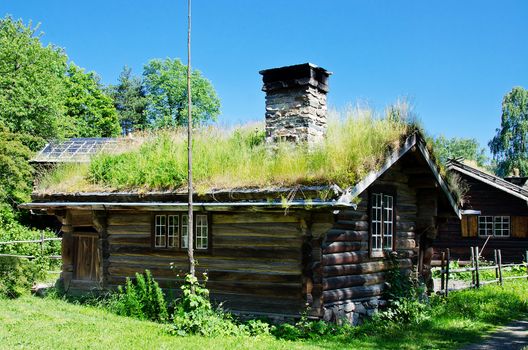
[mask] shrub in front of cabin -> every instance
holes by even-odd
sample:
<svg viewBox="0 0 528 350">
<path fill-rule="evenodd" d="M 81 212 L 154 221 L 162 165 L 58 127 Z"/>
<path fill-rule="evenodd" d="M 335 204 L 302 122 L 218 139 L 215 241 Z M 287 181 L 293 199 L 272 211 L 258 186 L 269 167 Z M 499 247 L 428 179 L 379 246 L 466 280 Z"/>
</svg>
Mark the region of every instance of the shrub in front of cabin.
<svg viewBox="0 0 528 350">
<path fill-rule="evenodd" d="M 226 313 L 222 310 L 221 305 L 217 308 L 213 308 L 209 296 L 209 291 L 206 287 L 207 278 L 207 274 L 203 273 L 203 282 L 199 282 L 198 278 L 189 274 L 185 275 L 184 282 L 180 287 L 182 293 L 181 297 L 176 302 L 173 315 L 173 329 L 171 333 L 182 336 L 196 334 L 207 336 L 240 335 L 244 332 L 243 328 L 239 327 L 230 314 Z"/>
<path fill-rule="evenodd" d="M 144 319 L 159 322 L 164 322 L 168 320 L 168 313 L 167 306 L 163 292 L 149 270 L 145 270 L 145 274 L 136 273 L 134 282 L 129 278 L 126 279 L 125 287 L 118 287 L 118 293 L 114 295 L 113 300 L 110 301 L 110 309 L 121 315 L 134 317 L 140 319 Z"/>
<path fill-rule="evenodd" d="M 430 306 L 426 301 L 425 286 L 419 281 L 411 276 L 415 274 L 403 272 L 397 259 L 397 254 L 392 254 L 391 257 L 392 268 L 386 272 L 386 279 L 387 287 L 385 291 L 385 296 L 389 302 L 388 308 L 374 316 L 374 323 L 378 323 L 386 325 L 389 324 L 400 326 L 412 324 L 418 324 L 430 317 Z"/>
</svg>

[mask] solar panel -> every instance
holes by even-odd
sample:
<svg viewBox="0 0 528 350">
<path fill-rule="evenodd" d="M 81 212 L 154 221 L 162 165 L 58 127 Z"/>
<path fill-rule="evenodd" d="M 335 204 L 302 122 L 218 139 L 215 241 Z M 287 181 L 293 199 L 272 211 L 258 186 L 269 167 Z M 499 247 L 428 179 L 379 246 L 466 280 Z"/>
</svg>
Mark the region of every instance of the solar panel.
<svg viewBox="0 0 528 350">
<path fill-rule="evenodd" d="M 50 163 L 73 162 L 88 162 L 93 155 L 103 151 L 111 153 L 116 151 L 118 146 L 118 139 L 114 138 L 73 138 L 68 140 L 51 142 L 44 147 L 35 157 L 32 161 L 39 163 Z"/>
</svg>

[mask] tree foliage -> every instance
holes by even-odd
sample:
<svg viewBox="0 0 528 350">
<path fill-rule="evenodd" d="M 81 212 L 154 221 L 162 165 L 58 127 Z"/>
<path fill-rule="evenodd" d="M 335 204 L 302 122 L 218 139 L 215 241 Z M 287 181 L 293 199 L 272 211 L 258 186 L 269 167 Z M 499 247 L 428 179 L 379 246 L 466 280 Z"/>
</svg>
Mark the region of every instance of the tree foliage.
<svg viewBox="0 0 528 350">
<path fill-rule="evenodd" d="M 74 137 L 109 137 L 119 135 L 121 130 L 116 110 L 114 106 L 112 98 L 105 93 L 96 74 L 92 72 L 85 73 L 84 70 L 72 63 L 68 67 L 66 79 L 67 97 L 65 102 L 66 112 L 68 119 L 69 132 L 67 136 Z"/>
<path fill-rule="evenodd" d="M 31 189 L 32 176 L 33 170 L 28 161 L 31 155 L 31 151 L 26 145 L 30 139 L 21 135 L 9 132 L 6 127 L 0 125 L 0 207 L 4 203 L 8 203 L 12 207 L 21 202 L 27 200 Z"/>
<path fill-rule="evenodd" d="M 44 139 L 62 136 L 61 129 L 64 119 L 64 107 L 62 101 L 65 87 L 63 83 L 66 67 L 67 57 L 61 49 L 51 45 L 43 46 L 37 33 L 38 27 L 32 27 L 31 22 L 26 27 L 21 20 L 15 20 L 8 16 L 0 20 L 0 123 L 4 124 L 10 131 L 30 134 Z"/>
<path fill-rule="evenodd" d="M 143 83 L 141 78 L 132 75 L 132 71 L 130 67 L 125 66 L 120 75 L 118 84 L 109 87 L 109 92 L 114 101 L 114 105 L 118 114 L 121 127 L 124 134 L 127 134 L 135 130 L 142 130 L 147 128 L 148 124 L 146 111 L 147 105 L 147 100 Z"/>
<path fill-rule="evenodd" d="M 31 22 L 27 26 L 21 21 L 7 16 L 0 20 L 0 122 L 12 132 L 28 134 L 46 140 L 68 137 L 86 137 L 111 136 L 119 134 L 119 123 L 112 99 L 104 93 L 102 87 L 94 73 L 87 73 L 72 63 L 68 64 L 68 59 L 63 50 L 53 45 L 44 46 L 41 42 L 41 34 L 37 34 L 38 26 L 33 28 Z M 36 150 L 42 143 L 34 145 Z"/>
<path fill-rule="evenodd" d="M 433 140 L 435 152 L 440 161 L 445 164 L 448 159 L 457 158 L 461 157 L 465 159 L 475 161 L 480 166 L 485 166 L 488 160 L 488 158 L 485 153 L 485 149 L 481 147 L 478 141 L 473 138 L 461 138 L 459 137 L 447 138 L 443 135 L 441 135 Z"/>
<path fill-rule="evenodd" d="M 501 127 L 496 130 L 496 135 L 489 143 L 490 149 L 497 164 L 497 173 L 501 176 L 505 176 L 514 173 L 517 168 L 521 176 L 528 176 L 528 91 L 521 87 L 514 87 L 511 92 L 505 95 L 502 104 Z"/>
<path fill-rule="evenodd" d="M 149 119 L 153 127 L 171 127 L 183 125 L 186 123 L 188 117 L 187 102 L 187 92 L 186 81 L 187 67 L 178 59 L 172 59 L 168 58 L 163 60 L 157 59 L 151 60 L 144 68 L 144 81 L 149 105 L 147 111 Z M 199 71 L 194 70 L 191 74 L 193 109 L 193 121 L 197 124 L 203 123 L 211 120 L 215 120 L 220 112 L 220 101 L 210 81 L 203 77 Z"/>
</svg>

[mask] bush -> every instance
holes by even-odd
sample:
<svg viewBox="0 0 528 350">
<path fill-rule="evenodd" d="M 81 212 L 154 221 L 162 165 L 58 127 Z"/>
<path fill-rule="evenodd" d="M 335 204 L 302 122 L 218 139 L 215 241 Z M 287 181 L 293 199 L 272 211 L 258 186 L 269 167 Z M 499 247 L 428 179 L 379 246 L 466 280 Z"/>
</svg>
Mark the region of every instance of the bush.
<svg viewBox="0 0 528 350">
<path fill-rule="evenodd" d="M 0 245 L 0 253 L 5 254 L 32 256 L 36 256 L 36 259 L 30 260 L 24 258 L 6 257 L 0 257 L 0 296 L 15 298 L 28 291 L 34 282 L 45 277 L 47 271 L 58 266 L 59 262 L 46 258 L 46 256 L 60 254 L 60 242 L 46 242 L 43 253 L 39 244 L 29 243 L 10 244 Z M 31 229 L 24 226 L 17 221 L 17 213 L 7 204 L 0 203 L 0 241 L 12 241 L 40 239 L 42 231 Z M 44 231 L 44 237 L 55 237 L 55 234 L 49 231 Z"/>
<path fill-rule="evenodd" d="M 389 302 L 389 307 L 384 311 L 377 314 L 374 318 L 375 323 L 378 321 L 385 324 L 390 323 L 394 325 L 401 326 L 419 323 L 429 317 L 430 306 L 426 302 L 425 287 L 416 279 L 412 277 L 413 273 L 409 274 L 402 272 L 395 253 L 391 257 L 393 267 L 386 273 L 386 280 L 388 287 L 384 293 Z"/>
<path fill-rule="evenodd" d="M 35 281 L 44 276 L 46 269 L 47 262 L 42 259 L 37 259 L 30 261 L 23 259 L 11 257 L 0 257 L 0 297 L 16 298 L 28 292 Z"/>
<path fill-rule="evenodd" d="M 153 278 L 149 270 L 145 270 L 145 274 L 136 273 L 134 283 L 131 279 L 127 278 L 124 288 L 120 286 L 117 294 L 114 295 L 109 302 L 110 308 L 119 315 L 131 316 L 140 319 L 145 319 L 160 322 L 164 322 L 168 320 L 168 313 L 165 298 L 163 292 L 156 281 Z"/>
<path fill-rule="evenodd" d="M 206 286 L 207 278 L 207 274 L 203 273 L 204 282 L 200 283 L 196 277 L 189 274 L 185 275 L 184 282 L 180 288 L 182 292 L 181 298 L 176 301 L 173 316 L 173 334 L 182 336 L 194 334 L 209 336 L 239 335 L 242 331 L 234 321 L 230 315 L 224 312 L 221 308 L 213 309 L 209 297 L 209 292 Z"/>
</svg>

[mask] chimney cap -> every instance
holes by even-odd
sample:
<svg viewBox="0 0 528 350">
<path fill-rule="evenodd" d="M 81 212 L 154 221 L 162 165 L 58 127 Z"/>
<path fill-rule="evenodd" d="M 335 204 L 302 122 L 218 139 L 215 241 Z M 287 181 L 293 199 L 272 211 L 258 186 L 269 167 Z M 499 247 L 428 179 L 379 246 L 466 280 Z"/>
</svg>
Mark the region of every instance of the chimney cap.
<svg viewBox="0 0 528 350">
<path fill-rule="evenodd" d="M 292 88 L 306 85 L 310 85 L 328 93 L 329 88 L 327 82 L 329 77 L 332 73 L 312 63 L 303 63 L 294 65 L 268 69 L 259 71 L 259 72 L 263 77 L 263 86 L 262 90 L 267 92 L 275 90 Z"/>
</svg>

